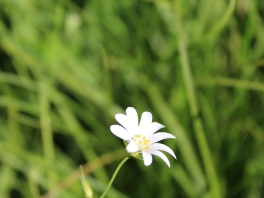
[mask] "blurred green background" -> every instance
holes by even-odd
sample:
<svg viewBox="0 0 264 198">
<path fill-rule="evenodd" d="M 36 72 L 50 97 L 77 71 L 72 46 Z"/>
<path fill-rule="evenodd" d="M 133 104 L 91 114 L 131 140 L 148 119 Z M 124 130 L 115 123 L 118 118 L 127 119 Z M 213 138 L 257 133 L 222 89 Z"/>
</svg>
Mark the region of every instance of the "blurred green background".
<svg viewBox="0 0 264 198">
<path fill-rule="evenodd" d="M 119 0 L 0 0 L 0 198 L 10 197 L 43 198 L 59 197 L 63 198 L 84 197 L 79 178 L 79 166 L 83 165 L 88 180 L 93 189 L 95 198 L 101 195 L 118 164 L 126 154 L 123 142 L 109 131 L 110 125 L 117 123 L 113 116 L 117 113 L 123 113 L 128 106 L 134 106 L 140 115 L 145 111 L 152 112 L 154 121 L 164 124 L 166 131 L 174 135 L 178 138 L 163 141 L 175 151 L 178 160 L 168 156 L 171 163 L 171 169 L 160 159 L 155 157 L 151 166 L 145 167 L 141 160 L 131 159 L 124 164 L 106 197 L 113 198 L 172 198 L 176 197 L 209 198 L 225 197 L 232 198 L 264 198 L 264 27 L 264 0 L 191 0 L 187 1 L 181 0 Z"/>
</svg>

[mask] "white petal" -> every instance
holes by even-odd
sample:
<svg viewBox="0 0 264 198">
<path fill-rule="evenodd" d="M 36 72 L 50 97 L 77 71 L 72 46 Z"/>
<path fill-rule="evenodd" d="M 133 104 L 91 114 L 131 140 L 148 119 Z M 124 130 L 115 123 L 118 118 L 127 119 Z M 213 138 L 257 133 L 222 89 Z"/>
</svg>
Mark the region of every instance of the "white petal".
<svg viewBox="0 0 264 198">
<path fill-rule="evenodd" d="M 141 118 L 140 122 L 139 127 L 141 131 L 142 132 L 146 131 L 151 123 L 152 121 L 152 114 L 149 112 L 144 112 L 141 117 Z"/>
<path fill-rule="evenodd" d="M 134 153 L 140 150 L 139 149 L 139 148 L 137 144 L 133 141 L 132 141 L 127 145 L 126 150 L 130 153 Z"/>
<path fill-rule="evenodd" d="M 128 130 L 129 126 L 129 121 L 126 115 L 122 114 L 116 114 L 115 117 L 118 122 L 125 128 Z"/>
<path fill-rule="evenodd" d="M 136 111 L 133 107 L 129 107 L 126 109 L 126 113 L 129 120 L 129 124 L 130 123 L 132 127 L 138 128 L 138 116 Z"/>
<path fill-rule="evenodd" d="M 149 144 L 152 144 L 164 139 L 172 138 L 176 138 L 176 137 L 168 133 L 162 132 L 158 132 L 160 133 L 157 133 L 153 135 L 149 138 L 150 142 Z"/>
<path fill-rule="evenodd" d="M 159 123 L 155 122 L 154 122 L 150 124 L 147 132 L 147 135 L 150 136 L 160 129 L 165 127 L 165 126 Z"/>
<path fill-rule="evenodd" d="M 144 164 L 145 166 L 149 166 L 152 162 L 152 155 L 148 152 L 142 151 L 143 161 L 144 159 Z"/>
<path fill-rule="evenodd" d="M 157 143 L 155 143 L 151 145 L 151 149 L 165 151 L 172 155 L 175 159 L 177 159 L 172 149 L 167 146 L 163 144 Z"/>
<path fill-rule="evenodd" d="M 168 158 L 161 152 L 156 150 L 152 150 L 154 151 L 151 151 L 151 154 L 155 155 L 159 157 L 170 167 L 170 164 Z"/>
<path fill-rule="evenodd" d="M 130 141 L 131 140 L 131 136 L 129 134 L 127 130 L 126 130 L 122 127 L 118 125 L 114 125 L 110 126 L 110 129 L 113 134 L 122 139 L 126 141 Z"/>
</svg>

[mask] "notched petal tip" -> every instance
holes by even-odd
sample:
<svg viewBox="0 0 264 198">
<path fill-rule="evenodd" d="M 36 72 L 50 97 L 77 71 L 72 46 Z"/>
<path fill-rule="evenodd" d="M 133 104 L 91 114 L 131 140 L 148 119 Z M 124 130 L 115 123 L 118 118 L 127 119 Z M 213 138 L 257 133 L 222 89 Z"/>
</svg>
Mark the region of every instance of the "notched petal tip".
<svg viewBox="0 0 264 198">
<path fill-rule="evenodd" d="M 126 115 L 124 114 L 116 114 L 115 117 L 118 123 L 119 122 L 124 128 L 128 129 L 129 127 L 129 121 Z"/>
</svg>

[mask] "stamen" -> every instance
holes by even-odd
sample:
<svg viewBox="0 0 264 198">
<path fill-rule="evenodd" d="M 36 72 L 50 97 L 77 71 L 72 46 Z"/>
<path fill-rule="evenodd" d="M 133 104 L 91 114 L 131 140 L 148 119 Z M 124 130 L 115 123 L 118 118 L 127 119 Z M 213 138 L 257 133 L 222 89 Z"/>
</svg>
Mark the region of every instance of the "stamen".
<svg viewBox="0 0 264 198">
<path fill-rule="evenodd" d="M 140 134 L 136 134 L 136 136 L 135 134 L 133 138 L 132 136 L 132 141 L 133 139 L 138 146 L 140 150 L 149 150 L 149 146 L 150 140 L 145 137 L 147 136 L 143 136 Z"/>
</svg>

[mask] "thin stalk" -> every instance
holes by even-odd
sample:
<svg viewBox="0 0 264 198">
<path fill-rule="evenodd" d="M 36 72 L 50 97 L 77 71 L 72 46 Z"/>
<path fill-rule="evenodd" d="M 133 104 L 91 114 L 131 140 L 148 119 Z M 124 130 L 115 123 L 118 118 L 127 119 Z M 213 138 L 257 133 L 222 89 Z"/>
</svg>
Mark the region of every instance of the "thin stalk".
<svg viewBox="0 0 264 198">
<path fill-rule="evenodd" d="M 177 26 L 178 46 L 180 55 L 180 59 L 183 76 L 187 93 L 191 116 L 192 115 L 195 132 L 196 137 L 201 154 L 206 173 L 211 189 L 211 197 L 218 198 L 222 197 L 221 194 L 220 183 L 217 175 L 215 169 L 212 156 L 210 152 L 209 147 L 205 135 L 203 127 L 202 122 L 199 116 L 198 109 L 197 100 L 194 87 L 192 74 L 190 69 L 187 52 L 183 35 L 184 35 L 183 31 L 183 27 L 181 23 L 181 14 L 180 10 L 181 6 L 180 3 L 182 1 L 178 0 L 174 2 L 174 8 L 176 8 L 177 20 L 176 22 Z"/>
<path fill-rule="evenodd" d="M 233 13 L 236 7 L 236 0 L 230 0 L 229 3 L 228 7 L 220 20 L 216 23 L 205 37 L 206 41 L 210 39 L 215 38 L 217 34 L 219 34 L 226 26 L 232 16 Z"/>
<path fill-rule="evenodd" d="M 101 198 L 103 198 L 105 196 L 113 182 L 117 174 L 122 166 L 129 158 L 128 156 L 124 158 L 120 163 L 114 173 L 111 179 L 103 193 L 100 197 Z"/>
<path fill-rule="evenodd" d="M 47 81 L 42 81 L 40 85 L 40 95 L 39 93 L 40 100 L 40 104 L 39 102 L 40 108 L 40 122 L 42 138 L 44 157 L 45 157 L 45 161 L 47 165 L 51 166 L 54 164 L 55 158 L 55 150 L 53 142 L 52 131 L 52 127 L 50 115 L 50 106 L 49 85 Z M 56 173 L 52 170 L 49 169 L 47 170 L 48 174 L 48 185 L 49 191 L 53 186 L 57 179 Z"/>
</svg>

